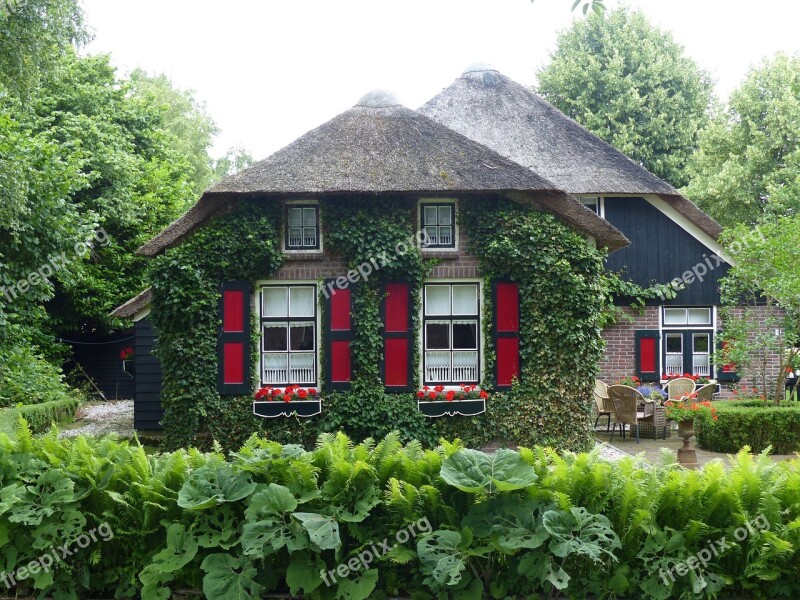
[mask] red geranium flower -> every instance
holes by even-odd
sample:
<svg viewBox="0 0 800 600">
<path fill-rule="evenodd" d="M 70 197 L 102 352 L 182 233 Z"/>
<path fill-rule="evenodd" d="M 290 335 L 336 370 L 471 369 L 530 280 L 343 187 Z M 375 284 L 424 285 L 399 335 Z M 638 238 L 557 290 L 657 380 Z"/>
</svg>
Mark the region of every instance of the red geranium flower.
<svg viewBox="0 0 800 600">
<path fill-rule="evenodd" d="M 292 400 L 291 394 L 286 393 L 286 394 L 283 395 L 283 400 L 288 403 Z"/>
<path fill-rule="evenodd" d="M 440 393 L 444 391 L 444 386 L 442 385 L 438 385 L 434 387 L 434 389 L 436 392 L 440 392 Z"/>
<path fill-rule="evenodd" d="M 418 391 L 417 393 L 417 397 L 420 398 L 424 398 L 425 394 L 425 392 L 423 391 Z"/>
<path fill-rule="evenodd" d="M 479 395 L 480 395 L 481 398 L 485 399 L 488 397 L 488 393 L 484 390 L 481 390 Z"/>
<path fill-rule="evenodd" d="M 316 396 L 317 394 L 317 390 L 314 388 L 309 388 L 308 390 L 308 394 L 312 396 Z"/>
<path fill-rule="evenodd" d="M 455 391 L 453 390 L 449 390 L 446 394 L 446 400 L 449 401 L 453 401 L 455 397 Z"/>
<path fill-rule="evenodd" d="M 302 389 L 300 389 L 297 393 L 297 396 L 298 394 L 299 398 L 304 399 L 306 398 L 308 394 L 306 390 Z"/>
<path fill-rule="evenodd" d="M 434 400 L 437 398 L 437 394 L 434 392 L 429 392 L 428 395 L 429 399 Z"/>
</svg>

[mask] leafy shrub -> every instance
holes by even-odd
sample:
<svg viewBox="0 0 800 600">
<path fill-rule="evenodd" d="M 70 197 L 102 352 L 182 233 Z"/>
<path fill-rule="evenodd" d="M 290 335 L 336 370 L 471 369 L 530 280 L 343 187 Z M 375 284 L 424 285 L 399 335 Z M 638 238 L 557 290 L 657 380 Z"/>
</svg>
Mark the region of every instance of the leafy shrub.
<svg viewBox="0 0 800 600">
<path fill-rule="evenodd" d="M 32 347 L 27 344 L 11 345 L 10 346 L 0 345 L 0 406 L 13 406 L 20 403 L 27 405 L 58 400 L 66 398 L 69 393 L 69 388 L 63 382 L 63 377 L 61 370 L 36 353 Z"/>
<path fill-rule="evenodd" d="M 52 424 L 61 424 L 72 421 L 75 413 L 83 399 L 77 396 L 61 399 L 34 405 L 22 406 L 12 410 L 20 417 L 24 418 L 32 432 L 37 433 L 45 431 L 50 428 Z"/>
<path fill-rule="evenodd" d="M 735 401 L 714 402 L 714 406 L 717 410 L 717 421 L 705 416 L 698 420 L 697 434 L 698 442 L 702 448 L 717 452 L 735 453 L 746 446 L 759 453 L 771 445 L 773 453 L 782 454 L 791 454 L 800 450 L 800 404 L 783 404 L 778 406 L 759 400 L 737 400 Z"/>
<path fill-rule="evenodd" d="M 227 461 L 221 453 L 190 450 L 147 456 L 141 446 L 111 439 L 57 439 L 54 432 L 36 440 L 22 427 L 13 443 L 0 434 L 0 559 L 9 574 L 57 547 L 75 552 L 17 584 L 15 593 L 59 597 L 99 596 L 165 598 L 182 588 L 202 589 L 206 598 L 258 598 L 270 593 L 356 600 L 401 595 L 424 598 L 616 597 L 641 599 L 740 597 L 796 597 L 800 592 L 800 506 L 797 501 L 800 473 L 797 460 L 781 462 L 740 452 L 727 473 L 721 462 L 708 463 L 702 471 L 685 471 L 673 463 L 646 469 L 632 457 L 613 464 L 593 454 L 559 454 L 544 448 L 505 450 L 489 455 L 446 442 L 427 452 L 417 442 L 403 446 L 396 435 L 355 445 L 343 434 L 321 436 L 314 451 L 253 437 Z M 80 536 L 102 528 L 111 534 L 78 549 Z M 693 557 L 703 557 L 704 566 L 677 574 Z M 349 578 L 336 572 L 340 565 L 348 565 Z"/>
</svg>

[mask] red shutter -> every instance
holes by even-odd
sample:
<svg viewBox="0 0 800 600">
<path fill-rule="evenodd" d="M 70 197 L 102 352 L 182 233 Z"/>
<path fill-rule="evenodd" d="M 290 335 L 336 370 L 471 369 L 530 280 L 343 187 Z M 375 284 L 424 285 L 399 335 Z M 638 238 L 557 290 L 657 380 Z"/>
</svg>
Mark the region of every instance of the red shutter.
<svg viewBox="0 0 800 600">
<path fill-rule="evenodd" d="M 333 285 L 327 285 L 334 280 L 325 281 L 324 293 L 326 309 L 325 314 L 325 353 L 327 386 L 332 390 L 345 390 L 349 388 L 352 376 L 351 342 L 353 337 L 353 331 L 351 315 L 352 309 L 352 299 L 351 288 L 338 289 Z"/>
<path fill-rule="evenodd" d="M 658 330 L 637 330 L 635 333 L 635 340 L 636 372 L 639 378 L 643 381 L 654 381 L 659 380 L 660 375 L 659 364 L 659 344 L 660 334 Z"/>
<path fill-rule="evenodd" d="M 410 391 L 412 387 L 411 363 L 412 357 L 412 342 L 411 338 L 412 330 L 410 284 L 403 282 L 385 284 L 383 307 L 382 313 L 384 326 L 384 359 L 382 372 L 384 385 L 388 391 Z"/>
<path fill-rule="evenodd" d="M 250 286 L 248 281 L 235 281 L 222 283 L 219 310 L 219 316 L 221 323 L 218 339 L 218 392 L 222 395 L 243 395 L 251 393 L 250 370 Z"/>
<path fill-rule="evenodd" d="M 519 292 L 518 285 L 513 282 L 493 282 L 493 291 L 494 337 L 496 356 L 495 371 L 496 389 L 509 389 L 514 379 L 519 380 L 521 373 L 519 338 Z"/>
</svg>

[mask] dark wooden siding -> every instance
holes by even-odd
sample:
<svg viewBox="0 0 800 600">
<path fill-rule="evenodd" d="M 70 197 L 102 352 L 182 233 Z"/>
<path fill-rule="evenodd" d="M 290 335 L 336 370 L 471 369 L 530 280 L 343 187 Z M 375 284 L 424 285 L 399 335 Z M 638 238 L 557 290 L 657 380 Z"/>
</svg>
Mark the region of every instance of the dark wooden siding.
<svg viewBox="0 0 800 600">
<path fill-rule="evenodd" d="M 160 422 L 163 417 L 163 412 L 160 397 L 163 382 L 162 373 L 159 361 L 152 353 L 155 342 L 155 335 L 151 321 L 147 319 L 143 319 L 135 323 L 135 372 L 134 425 L 137 430 L 158 430 L 162 429 Z"/>
<path fill-rule="evenodd" d="M 123 348 L 133 347 L 133 330 L 121 332 L 113 336 L 87 336 L 70 335 L 68 342 L 72 349 L 72 359 L 66 366 L 67 370 L 74 370 L 81 375 L 76 375 L 81 381 L 87 374 L 108 400 L 132 399 L 134 395 L 134 382 L 132 377 L 124 371 L 120 353 Z M 85 374 L 81 373 L 80 368 Z"/>
<path fill-rule="evenodd" d="M 701 264 L 708 270 L 702 281 L 695 280 L 672 301 L 653 300 L 648 304 L 697 305 L 716 305 L 720 303 L 718 281 L 727 274 L 728 266 L 724 262 L 717 266 L 713 251 L 708 248 L 643 198 L 623 197 L 606 197 L 605 202 L 605 218 L 624 233 L 631 241 L 630 246 L 611 253 L 607 261 L 607 269 L 613 271 L 624 271 L 629 279 L 645 287 L 654 282 L 667 283 Z M 708 263 L 714 266 L 709 268 Z"/>
</svg>

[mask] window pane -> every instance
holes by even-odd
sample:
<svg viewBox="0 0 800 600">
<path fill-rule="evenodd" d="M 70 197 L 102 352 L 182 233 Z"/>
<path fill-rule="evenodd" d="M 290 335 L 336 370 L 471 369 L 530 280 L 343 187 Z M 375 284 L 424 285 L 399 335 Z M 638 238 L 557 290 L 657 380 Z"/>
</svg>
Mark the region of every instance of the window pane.
<svg viewBox="0 0 800 600">
<path fill-rule="evenodd" d="M 698 353 L 709 353 L 709 334 L 694 334 L 693 339 L 693 352 Z"/>
<path fill-rule="evenodd" d="M 317 222 L 317 208 L 303 208 L 303 225 L 315 227 Z"/>
<path fill-rule="evenodd" d="M 442 285 L 427 285 L 425 288 L 425 311 L 426 315 L 450 315 L 450 286 Z"/>
<path fill-rule="evenodd" d="M 423 206 L 424 216 L 424 225 L 437 225 L 437 206 Z"/>
<path fill-rule="evenodd" d="M 429 321 L 426 324 L 426 349 L 450 349 L 450 327 L 449 322 Z"/>
<path fill-rule="evenodd" d="M 478 311 L 477 304 L 477 285 L 452 285 L 453 301 L 452 314 L 457 315 L 477 315 Z"/>
<path fill-rule="evenodd" d="M 293 351 L 314 351 L 314 328 L 313 323 L 290 323 L 290 349 Z"/>
<path fill-rule="evenodd" d="M 688 311 L 688 323 L 695 325 L 711 325 L 711 312 L 710 308 L 690 308 Z"/>
<path fill-rule="evenodd" d="M 478 352 L 454 352 L 452 357 L 453 367 L 453 381 L 457 383 L 476 382 L 478 378 Z"/>
<path fill-rule="evenodd" d="M 297 227 L 302 226 L 302 208 L 295 208 L 289 207 L 287 213 L 287 219 L 289 227 Z"/>
<path fill-rule="evenodd" d="M 664 308 L 664 325 L 683 325 L 687 323 L 687 309 L 683 308 Z"/>
<path fill-rule="evenodd" d="M 289 377 L 292 384 L 311 384 L 315 383 L 315 356 L 312 352 L 307 354 L 293 354 L 289 355 L 290 369 Z"/>
<path fill-rule="evenodd" d="M 287 287 L 266 287 L 262 289 L 263 306 L 262 309 L 262 316 L 270 318 L 281 317 L 285 317 L 288 315 L 287 296 Z"/>
<path fill-rule="evenodd" d="M 300 227 L 291 227 L 289 230 L 288 247 L 292 248 L 297 247 L 301 247 L 303 244 L 303 229 Z"/>
<path fill-rule="evenodd" d="M 263 357 L 263 382 L 266 384 L 284 384 L 288 383 L 287 354 L 265 354 Z"/>
<path fill-rule="evenodd" d="M 452 225 L 452 206 L 439 206 L 438 209 L 438 225 Z"/>
<path fill-rule="evenodd" d="M 290 300 L 289 317 L 314 317 L 314 288 L 311 286 L 297 286 L 290 288 Z"/>
<path fill-rule="evenodd" d="M 682 334 L 667 334 L 666 339 L 666 353 L 682 353 L 682 342 L 683 338 Z"/>
<path fill-rule="evenodd" d="M 425 229 L 426 239 L 423 239 L 423 245 L 438 245 L 438 228 L 434 226 L 426 226 Z"/>
<path fill-rule="evenodd" d="M 452 227 L 449 226 L 445 227 L 438 227 L 438 244 L 444 246 L 449 245 L 453 245 L 452 232 Z"/>
<path fill-rule="evenodd" d="M 307 227 L 303 229 L 303 246 L 308 247 L 316 247 L 317 241 L 316 228 L 312 227 Z"/>
<path fill-rule="evenodd" d="M 580 201 L 590 209 L 597 214 L 600 214 L 598 209 L 599 205 L 599 199 L 595 197 L 596 198 L 581 198 Z"/>
<path fill-rule="evenodd" d="M 477 321 L 453 321 L 453 349 L 477 349 Z"/>
<path fill-rule="evenodd" d="M 287 327 L 286 323 L 268 323 L 264 325 L 262 338 L 263 342 L 263 350 L 268 351 L 287 351 Z"/>
</svg>

